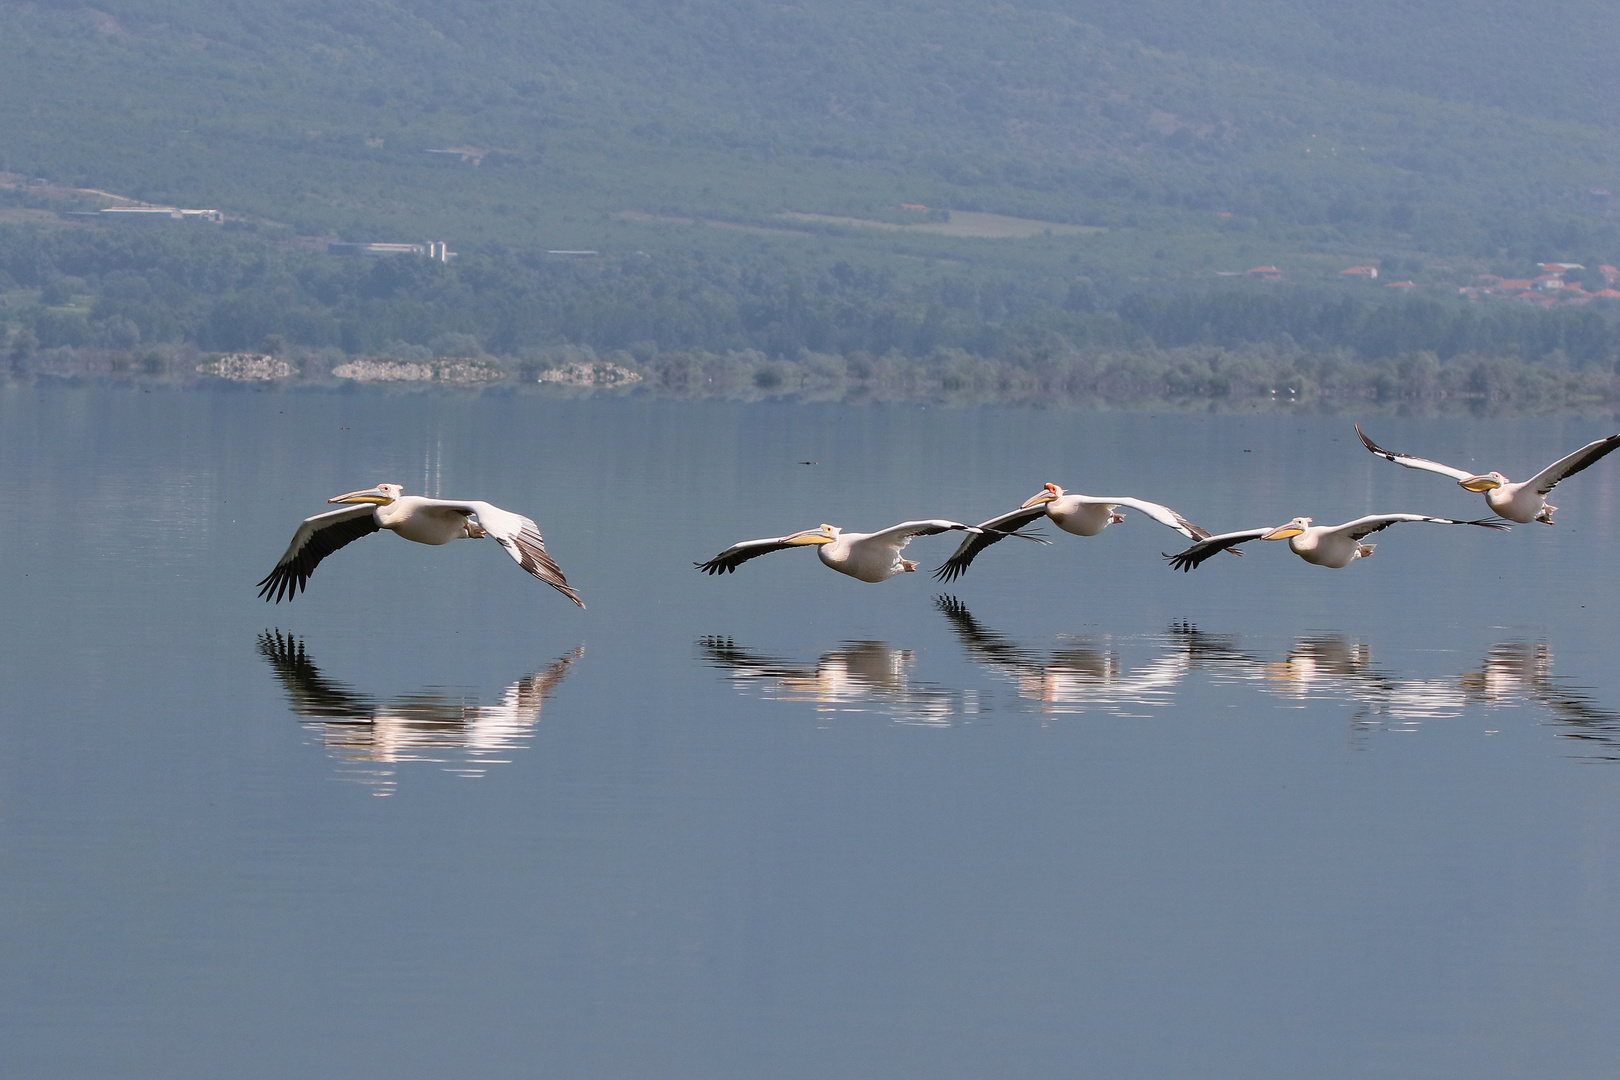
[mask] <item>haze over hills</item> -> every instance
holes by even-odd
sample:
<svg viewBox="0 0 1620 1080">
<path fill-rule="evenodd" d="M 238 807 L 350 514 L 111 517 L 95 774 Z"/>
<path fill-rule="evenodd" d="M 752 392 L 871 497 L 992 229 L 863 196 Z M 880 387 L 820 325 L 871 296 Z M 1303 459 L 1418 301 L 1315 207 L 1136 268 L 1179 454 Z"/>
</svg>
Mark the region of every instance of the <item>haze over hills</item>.
<svg viewBox="0 0 1620 1080">
<path fill-rule="evenodd" d="M 1534 261 L 1620 262 L 1613 191 L 1620 191 L 1620 17 L 1611 4 L 1574 0 L 1536 18 L 1504 0 L 1369 0 L 1351 5 L 1292 0 L 1025 0 L 988 7 L 963 1 L 810 3 L 458 0 L 347 3 L 106 0 L 95 9 L 53 2 L 0 6 L 0 170 L 167 204 L 215 207 L 259 230 L 358 240 L 443 238 L 460 252 L 589 249 L 608 257 L 711 258 L 727 263 L 727 280 L 777 274 L 766 294 L 821 281 L 840 263 L 890 282 L 922 316 L 944 274 L 1025 297 L 985 316 L 1002 326 L 1019 306 L 1113 310 L 1133 292 L 1207 290 L 1217 273 L 1273 262 L 1297 280 L 1325 282 L 1350 262 L 1377 264 L 1423 284 L 1532 273 Z M 948 211 L 985 213 L 1087 229 L 1013 225 L 1000 241 L 939 220 Z M 50 274 L 97 278 L 42 257 L 9 263 L 14 286 L 40 286 Z M 1 193 L 13 208 L 59 208 L 35 192 Z M 710 348 L 759 344 L 743 335 L 680 338 Z"/>
<path fill-rule="evenodd" d="M 792 209 L 842 214 L 894 208 L 898 200 L 1097 224 L 1121 224 L 1132 212 L 1188 227 L 1188 213 L 1230 212 L 1277 224 L 1328 226 L 1351 236 L 1413 231 L 1431 247 L 1489 253 L 1491 240 L 1537 239 L 1535 222 L 1493 237 L 1503 217 L 1590 214 L 1574 192 L 1620 186 L 1619 85 L 1609 59 L 1620 46 L 1620 19 L 1611 5 L 1576 0 L 1548 19 L 1526 19 L 1521 5 L 1435 0 L 1338 5 L 1262 0 L 1059 3 L 855 3 L 640 2 L 200 3 L 192 0 L 110 0 L 97 9 L 48 2 L 0 12 L 0 150 L 5 168 L 162 201 L 205 202 L 319 231 L 421 222 L 426 229 L 541 241 L 573 213 L 631 208 L 745 215 Z M 476 176 L 458 156 L 423 153 L 460 147 L 479 151 Z"/>
</svg>

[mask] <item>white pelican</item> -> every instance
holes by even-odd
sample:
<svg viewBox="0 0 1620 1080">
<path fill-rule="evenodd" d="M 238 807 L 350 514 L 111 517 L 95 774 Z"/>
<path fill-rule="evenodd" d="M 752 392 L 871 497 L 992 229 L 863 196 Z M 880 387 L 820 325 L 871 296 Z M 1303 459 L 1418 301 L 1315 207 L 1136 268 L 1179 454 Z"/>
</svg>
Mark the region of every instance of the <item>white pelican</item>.
<svg viewBox="0 0 1620 1080">
<path fill-rule="evenodd" d="M 1513 483 L 1498 471 L 1475 474 L 1430 460 L 1385 450 L 1371 441 L 1356 424 L 1356 432 L 1369 451 L 1403 467 L 1438 473 L 1452 478 L 1467 490 L 1484 494 L 1487 502 L 1493 512 L 1513 522 L 1525 524 L 1535 521 L 1553 524 L 1552 514 L 1557 508 L 1547 503 L 1545 496 L 1562 480 L 1587 468 L 1620 446 L 1620 433 L 1595 441 L 1550 465 L 1529 480 Z"/>
<path fill-rule="evenodd" d="M 819 560 L 831 569 L 869 583 L 881 582 L 901 573 L 915 572 L 918 564 L 900 557 L 900 553 L 914 537 L 951 531 L 982 532 L 983 528 L 941 519 L 904 522 L 875 533 L 843 532 L 840 527 L 824 524 L 817 528 L 779 537 L 746 541 L 734 544 L 707 562 L 693 564 L 700 570 L 711 575 L 732 572 L 745 561 L 773 552 L 799 546 L 816 546 Z M 1044 542 L 1037 538 L 1025 536 L 1029 541 Z"/>
<path fill-rule="evenodd" d="M 1216 553 L 1253 540 L 1288 540 L 1290 549 L 1309 563 L 1330 568 L 1343 568 L 1358 559 L 1372 556 L 1375 545 L 1359 543 L 1364 537 L 1393 525 L 1405 522 L 1423 522 L 1453 525 L 1471 525 L 1497 530 L 1511 528 L 1505 523 L 1488 519 L 1467 521 L 1422 515 L 1397 513 L 1362 517 L 1336 526 L 1315 526 L 1309 517 L 1297 517 L 1285 525 L 1210 536 L 1175 555 L 1165 555 L 1173 568 L 1188 572 Z"/>
<path fill-rule="evenodd" d="M 1018 530 L 1044 516 L 1064 531 L 1081 536 L 1095 536 L 1111 525 L 1126 520 L 1116 509 L 1121 506 L 1137 510 L 1193 540 L 1200 540 L 1210 535 L 1169 507 L 1129 497 L 1100 497 L 1066 493 L 1062 487 L 1047 482 L 1042 491 L 1024 502 L 1019 509 L 981 523 L 978 533 L 967 536 L 952 556 L 936 570 L 935 577 L 942 581 L 952 581 L 966 570 L 978 553 L 1008 535 L 1019 535 Z"/>
<path fill-rule="evenodd" d="M 385 528 L 408 540 L 429 545 L 443 545 L 455 539 L 493 537 L 527 572 L 561 592 L 581 608 L 586 606 L 567 582 L 559 567 L 546 552 L 542 536 L 532 520 L 482 501 L 455 501 L 403 495 L 400 485 L 386 483 L 333 498 L 327 502 L 358 505 L 306 518 L 274 569 L 259 583 L 261 599 L 290 600 L 303 589 L 318 563 L 331 553 L 357 539 Z"/>
</svg>

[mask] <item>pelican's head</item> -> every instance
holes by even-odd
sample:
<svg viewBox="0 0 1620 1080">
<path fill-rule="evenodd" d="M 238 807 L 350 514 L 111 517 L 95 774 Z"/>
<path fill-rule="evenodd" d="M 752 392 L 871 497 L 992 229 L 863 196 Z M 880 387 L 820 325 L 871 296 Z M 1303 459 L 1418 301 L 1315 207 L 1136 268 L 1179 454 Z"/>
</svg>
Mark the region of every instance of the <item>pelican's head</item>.
<svg viewBox="0 0 1620 1080">
<path fill-rule="evenodd" d="M 1296 517 L 1288 523 L 1274 529 L 1259 539 L 1266 540 L 1285 540 L 1301 535 L 1311 526 L 1312 519 L 1308 517 Z"/>
<path fill-rule="evenodd" d="M 1021 509 L 1025 509 L 1051 502 L 1063 496 L 1065 490 L 1056 484 L 1046 483 L 1043 491 L 1027 500 L 1022 504 Z"/>
<path fill-rule="evenodd" d="M 815 530 L 808 530 L 794 534 L 786 538 L 786 543 L 799 546 L 829 544 L 837 540 L 842 528 L 824 523 Z"/>
<path fill-rule="evenodd" d="M 1470 477 L 1458 481 L 1459 485 L 1467 490 L 1478 493 L 1482 493 L 1505 486 L 1508 482 L 1506 476 L 1494 471 L 1489 473 Z"/>
<path fill-rule="evenodd" d="M 400 485 L 384 483 L 369 489 L 353 492 L 329 499 L 328 502 L 334 504 L 358 504 L 369 503 L 379 505 L 387 505 L 397 500 L 402 494 L 403 489 Z"/>
</svg>

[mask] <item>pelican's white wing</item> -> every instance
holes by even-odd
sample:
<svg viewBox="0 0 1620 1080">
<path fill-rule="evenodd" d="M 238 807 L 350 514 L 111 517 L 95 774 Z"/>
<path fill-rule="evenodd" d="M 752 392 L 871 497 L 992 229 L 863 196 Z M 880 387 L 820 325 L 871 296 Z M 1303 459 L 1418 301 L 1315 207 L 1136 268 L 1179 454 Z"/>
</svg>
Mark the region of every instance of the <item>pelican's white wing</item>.
<svg viewBox="0 0 1620 1080">
<path fill-rule="evenodd" d="M 1529 481 L 1527 486 L 1539 494 L 1544 496 L 1554 488 L 1560 481 L 1585 469 L 1620 446 L 1620 433 L 1593 442 L 1547 467 Z"/>
<path fill-rule="evenodd" d="M 1412 514 L 1391 514 L 1366 516 L 1331 528 L 1330 532 L 1344 534 L 1355 540 L 1359 540 L 1375 532 L 1380 531 L 1394 524 L 1406 522 L 1424 522 L 1455 525 L 1464 524 L 1506 531 L 1510 526 L 1503 522 L 1493 519 L 1462 520 Z"/>
<path fill-rule="evenodd" d="M 1404 467 L 1437 473 L 1459 481 L 1468 479 L 1478 474 L 1455 468 L 1431 460 L 1389 451 L 1378 446 L 1367 437 L 1356 423 L 1355 430 L 1368 451 Z"/>
<path fill-rule="evenodd" d="M 1109 497 L 1077 496 L 1082 503 L 1129 507 L 1140 512 L 1196 541 L 1209 538 L 1209 533 L 1186 519 L 1172 508 L 1140 499 L 1128 497 Z"/>
<path fill-rule="evenodd" d="M 1018 530 L 1046 515 L 1046 508 L 1044 504 L 1009 512 L 983 522 L 964 539 L 952 556 L 935 571 L 935 579 L 950 582 L 964 572 L 980 551 L 1009 535 L 1018 535 L 1039 543 L 1048 543 L 1043 539 L 1033 535 L 1017 533 Z"/>
<path fill-rule="evenodd" d="M 283 598 L 290 599 L 305 588 L 309 577 L 323 558 L 354 540 L 378 531 L 381 527 L 375 516 L 375 505 L 365 504 L 345 507 L 310 517 L 303 521 L 276 567 L 258 584 L 260 597 L 279 603 Z"/>
<path fill-rule="evenodd" d="M 1269 527 L 1209 536 L 1199 541 L 1176 555 L 1164 554 L 1172 568 L 1188 572 L 1219 552 L 1261 537 L 1272 531 L 1276 527 Z"/>
<path fill-rule="evenodd" d="M 542 535 L 533 520 L 482 501 L 457 502 L 441 500 L 423 500 L 427 504 L 461 510 L 474 515 L 478 527 L 499 543 L 524 570 L 557 590 L 583 609 L 585 605 L 573 588 L 569 586 L 560 568 L 546 552 Z"/>
<path fill-rule="evenodd" d="M 931 535 L 949 531 L 981 532 L 983 528 L 943 519 L 924 520 L 904 522 L 867 535 L 861 542 L 873 541 L 890 547 L 897 551 L 906 547 L 912 539 L 918 536 Z"/>
</svg>

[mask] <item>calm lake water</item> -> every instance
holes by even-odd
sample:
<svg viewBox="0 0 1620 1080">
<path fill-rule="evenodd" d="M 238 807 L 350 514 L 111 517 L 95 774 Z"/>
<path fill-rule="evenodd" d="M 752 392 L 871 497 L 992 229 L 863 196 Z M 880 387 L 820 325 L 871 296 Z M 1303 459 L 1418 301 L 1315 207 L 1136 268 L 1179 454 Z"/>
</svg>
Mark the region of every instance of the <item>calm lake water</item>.
<svg viewBox="0 0 1620 1080">
<path fill-rule="evenodd" d="M 1392 510 L 1479 517 L 1484 502 L 1439 477 L 1397 469 L 1360 449 L 1347 419 L 541 400 L 534 397 L 0 388 L 0 827 L 0 1075 L 22 1077 L 1136 1078 L 1613 1077 L 1620 1063 L 1620 664 L 1620 456 L 1561 486 L 1557 527 L 1388 529 L 1373 559 L 1328 572 L 1264 543 L 1183 576 L 1158 557 L 1181 539 L 1138 514 L 1099 537 L 997 545 L 947 590 L 922 573 L 872 587 L 826 571 L 809 551 L 782 552 L 713 579 L 691 567 L 734 541 L 834 523 L 862 531 L 936 514 L 973 522 L 1015 507 L 1044 483 L 1164 501 L 1213 531 Z M 385 480 L 436 496 L 485 499 L 532 516 L 590 609 L 581 613 L 487 542 L 432 549 L 376 535 L 328 558 L 298 601 L 273 607 L 254 595 L 299 522 L 335 495 Z M 1364 425 L 1383 445 L 1520 477 L 1615 427 L 1587 421 L 1379 420 Z M 906 553 L 932 568 L 955 547 L 947 536 L 918 539 Z"/>
</svg>

